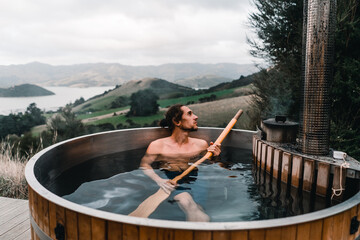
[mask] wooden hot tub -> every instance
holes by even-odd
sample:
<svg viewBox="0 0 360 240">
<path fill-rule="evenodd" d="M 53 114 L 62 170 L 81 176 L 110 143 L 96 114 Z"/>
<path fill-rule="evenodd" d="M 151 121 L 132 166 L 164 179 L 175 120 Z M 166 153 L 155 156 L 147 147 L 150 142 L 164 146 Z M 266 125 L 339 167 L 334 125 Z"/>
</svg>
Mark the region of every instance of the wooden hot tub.
<svg viewBox="0 0 360 240">
<path fill-rule="evenodd" d="M 106 161 L 92 169 L 82 169 L 79 173 L 68 177 L 63 181 L 59 181 L 59 177 L 70 169 L 74 168 L 91 159 L 105 155 L 128 150 L 145 148 L 152 140 L 169 135 L 167 130 L 158 128 L 142 128 L 107 132 L 84 136 L 62 142 L 45 149 L 34 156 L 26 166 L 25 174 L 29 187 L 29 199 L 32 239 L 155 239 L 200 239 L 204 240 L 209 239 L 313 239 L 354 239 L 359 235 L 359 231 L 356 227 L 356 232 L 350 233 L 351 219 L 355 218 L 360 219 L 360 193 L 333 207 L 311 213 L 285 218 L 258 221 L 236 222 L 209 222 L 203 223 L 160 220 L 134 217 L 102 211 L 82 206 L 66 200 L 59 196 L 67 190 L 67 185 L 74 184 L 86 178 L 81 172 L 104 173 L 110 175 L 120 171 L 128 171 L 137 167 L 138 163 L 123 162 L 119 164 L 111 162 L 105 165 Z M 254 131 L 233 130 L 221 145 L 246 149 L 254 149 Z M 193 136 L 203 138 L 209 141 L 216 139 L 223 129 L 216 128 L 200 128 Z"/>
</svg>

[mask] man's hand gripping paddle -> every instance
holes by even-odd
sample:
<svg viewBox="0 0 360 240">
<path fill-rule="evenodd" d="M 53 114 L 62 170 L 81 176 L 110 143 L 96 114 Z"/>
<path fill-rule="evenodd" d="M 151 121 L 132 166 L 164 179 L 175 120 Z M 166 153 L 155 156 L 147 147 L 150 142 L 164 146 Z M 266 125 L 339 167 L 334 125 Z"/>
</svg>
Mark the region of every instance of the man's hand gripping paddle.
<svg viewBox="0 0 360 240">
<path fill-rule="evenodd" d="M 130 213 L 129 216 L 144 217 L 145 218 L 152 214 L 156 209 L 163 201 L 169 197 L 170 193 L 165 192 L 161 187 L 157 192 L 146 199 L 139 205 L 137 209 Z M 212 152 L 207 152 L 204 156 L 193 164 L 186 170 L 181 174 L 175 177 L 174 179 L 170 180 L 172 184 L 175 184 L 199 165 L 207 159 L 211 158 L 213 154 Z M 243 112 L 241 108 L 234 117 L 228 124 L 217 139 L 214 144 L 221 144 L 222 142 L 228 134 L 235 124 Z"/>
</svg>

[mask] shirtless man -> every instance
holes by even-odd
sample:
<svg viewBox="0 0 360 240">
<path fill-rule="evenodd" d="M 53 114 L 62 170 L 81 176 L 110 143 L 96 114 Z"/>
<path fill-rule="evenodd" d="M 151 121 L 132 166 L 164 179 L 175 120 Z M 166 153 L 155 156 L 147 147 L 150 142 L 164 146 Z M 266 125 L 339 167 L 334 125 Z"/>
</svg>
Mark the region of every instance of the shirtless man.
<svg viewBox="0 0 360 240">
<path fill-rule="evenodd" d="M 146 153 L 141 162 L 140 167 L 143 169 L 144 173 L 157 183 L 165 192 L 169 193 L 175 190 L 177 186 L 169 180 L 178 175 L 188 168 L 190 163 L 202 153 L 208 151 L 212 152 L 214 156 L 218 156 L 221 152 L 220 145 L 216 145 L 210 142 L 210 147 L 205 140 L 189 137 L 189 133 L 198 129 L 197 122 L 198 117 L 186 106 L 177 104 L 169 108 L 165 117 L 160 124 L 163 127 L 168 126 L 170 131 L 172 132 L 171 136 L 153 141 L 148 147 Z M 184 191 L 174 196 L 174 200 L 176 200 L 180 207 L 185 212 L 188 221 L 209 221 L 209 217 L 204 212 L 200 206 L 196 203 L 188 192 Z M 162 178 L 155 173 L 151 165 L 155 161 L 160 161 L 160 166 L 165 172 L 169 179 Z"/>
</svg>

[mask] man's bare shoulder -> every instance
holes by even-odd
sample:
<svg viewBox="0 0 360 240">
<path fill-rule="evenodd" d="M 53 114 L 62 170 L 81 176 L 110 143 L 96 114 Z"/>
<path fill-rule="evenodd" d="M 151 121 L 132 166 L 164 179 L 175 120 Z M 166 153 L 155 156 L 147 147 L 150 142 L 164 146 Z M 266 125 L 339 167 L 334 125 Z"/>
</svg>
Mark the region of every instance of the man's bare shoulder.
<svg viewBox="0 0 360 240">
<path fill-rule="evenodd" d="M 162 150 L 165 144 L 169 141 L 169 137 L 165 137 L 167 138 L 162 138 L 152 141 L 149 145 L 147 151 L 147 153 L 152 154 L 159 154 Z"/>
<path fill-rule="evenodd" d="M 208 147 L 208 143 L 203 139 L 195 138 L 189 138 L 192 142 L 194 144 L 203 148 L 207 148 Z"/>
</svg>

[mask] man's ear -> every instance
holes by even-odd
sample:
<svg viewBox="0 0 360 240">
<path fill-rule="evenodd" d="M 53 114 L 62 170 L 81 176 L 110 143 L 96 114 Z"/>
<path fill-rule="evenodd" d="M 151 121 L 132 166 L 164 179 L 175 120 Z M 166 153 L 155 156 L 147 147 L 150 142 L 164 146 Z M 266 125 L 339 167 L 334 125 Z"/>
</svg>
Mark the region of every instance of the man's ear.
<svg viewBox="0 0 360 240">
<path fill-rule="evenodd" d="M 174 117 L 172 120 L 172 121 L 174 124 L 174 125 L 179 127 L 181 124 L 181 120 L 177 122 L 177 120 L 176 122 Z"/>
</svg>

